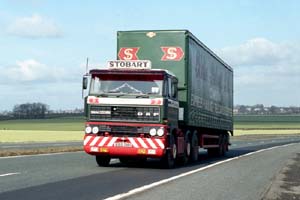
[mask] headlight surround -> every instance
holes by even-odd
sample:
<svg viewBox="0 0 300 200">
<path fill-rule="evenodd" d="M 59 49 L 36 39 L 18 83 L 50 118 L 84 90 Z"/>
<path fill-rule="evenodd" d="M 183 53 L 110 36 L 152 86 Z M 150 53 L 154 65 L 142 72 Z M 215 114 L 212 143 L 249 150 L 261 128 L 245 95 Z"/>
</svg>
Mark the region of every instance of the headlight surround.
<svg viewBox="0 0 300 200">
<path fill-rule="evenodd" d="M 96 126 L 92 128 L 92 132 L 93 134 L 97 134 L 99 132 L 99 128 Z"/>
<path fill-rule="evenodd" d="M 164 135 L 164 129 L 162 128 L 160 128 L 158 129 L 156 134 L 161 137 L 162 136 Z"/>
<path fill-rule="evenodd" d="M 89 126 L 88 125 L 85 129 L 85 133 L 90 134 L 92 132 L 92 128 Z"/>
<path fill-rule="evenodd" d="M 155 128 L 151 128 L 149 132 L 149 133 L 151 136 L 155 136 L 156 134 L 156 129 Z"/>
</svg>

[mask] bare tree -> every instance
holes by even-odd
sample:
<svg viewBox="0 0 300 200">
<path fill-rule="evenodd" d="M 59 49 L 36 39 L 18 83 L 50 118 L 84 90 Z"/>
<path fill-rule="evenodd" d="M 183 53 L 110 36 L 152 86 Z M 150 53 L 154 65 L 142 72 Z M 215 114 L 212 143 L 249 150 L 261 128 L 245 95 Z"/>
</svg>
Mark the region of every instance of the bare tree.
<svg viewBox="0 0 300 200">
<path fill-rule="evenodd" d="M 45 104 L 41 103 L 37 102 L 39 103 L 28 103 L 17 105 L 14 106 L 13 110 L 13 114 L 15 118 L 20 119 L 40 119 L 45 118 L 46 113 L 49 109 L 49 106 Z"/>
</svg>

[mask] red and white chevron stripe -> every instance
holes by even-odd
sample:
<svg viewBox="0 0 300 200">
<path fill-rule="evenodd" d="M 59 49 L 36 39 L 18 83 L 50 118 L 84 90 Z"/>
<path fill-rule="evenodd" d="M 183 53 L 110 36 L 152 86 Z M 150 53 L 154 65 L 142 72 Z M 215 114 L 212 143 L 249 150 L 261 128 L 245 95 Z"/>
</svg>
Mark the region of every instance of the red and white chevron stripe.
<svg viewBox="0 0 300 200">
<path fill-rule="evenodd" d="M 96 136 L 86 135 L 84 139 L 84 146 L 95 147 L 112 147 L 116 142 L 120 141 L 124 141 L 128 143 L 131 143 L 134 148 L 154 149 L 164 149 L 165 147 L 164 143 L 163 143 L 162 139 L 156 138 L 146 138 L 126 137 L 112 137 Z"/>
</svg>

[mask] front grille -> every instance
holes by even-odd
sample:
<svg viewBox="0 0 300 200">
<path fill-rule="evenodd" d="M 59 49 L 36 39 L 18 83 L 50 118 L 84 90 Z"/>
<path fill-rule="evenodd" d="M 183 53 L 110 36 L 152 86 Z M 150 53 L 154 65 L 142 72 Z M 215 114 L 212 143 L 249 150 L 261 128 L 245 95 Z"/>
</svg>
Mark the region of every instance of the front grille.
<svg viewBox="0 0 300 200">
<path fill-rule="evenodd" d="M 138 133 L 138 129 L 137 127 L 125 126 L 111 126 L 111 132 L 120 133 Z"/>
<path fill-rule="evenodd" d="M 117 136 L 124 137 L 122 136 L 138 137 L 140 133 L 141 134 L 149 133 L 150 128 L 154 128 L 158 129 L 158 127 L 144 127 L 128 126 L 124 126 L 106 125 L 92 125 L 92 127 L 98 127 L 99 129 L 100 134 L 102 135 L 106 132 L 107 132 L 112 136 L 116 137 Z"/>
<path fill-rule="evenodd" d="M 116 106 L 91 106 L 90 109 L 90 120 L 113 121 L 125 121 L 144 122 L 159 122 L 160 111 L 159 107 L 136 107 Z"/>
</svg>

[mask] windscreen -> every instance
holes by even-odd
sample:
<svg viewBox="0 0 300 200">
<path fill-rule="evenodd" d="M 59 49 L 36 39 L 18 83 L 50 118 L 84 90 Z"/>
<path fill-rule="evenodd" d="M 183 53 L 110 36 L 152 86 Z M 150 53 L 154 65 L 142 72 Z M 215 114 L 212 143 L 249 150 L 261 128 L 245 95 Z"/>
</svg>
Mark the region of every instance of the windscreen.
<svg viewBox="0 0 300 200">
<path fill-rule="evenodd" d="M 107 77 L 105 77 L 93 76 L 91 80 L 90 94 L 99 95 L 104 94 L 111 95 L 115 94 L 134 95 L 146 95 L 150 94 L 155 95 L 162 95 L 163 85 L 163 80 L 154 80 L 150 79 L 138 80 L 129 80 L 122 78 L 121 80 L 115 78 L 111 79 L 107 79 Z"/>
</svg>

